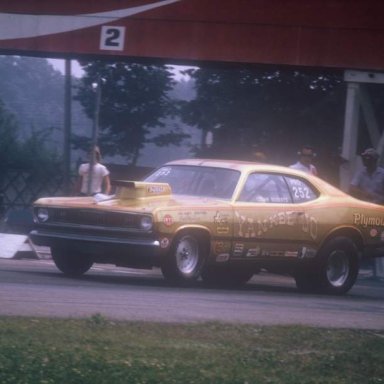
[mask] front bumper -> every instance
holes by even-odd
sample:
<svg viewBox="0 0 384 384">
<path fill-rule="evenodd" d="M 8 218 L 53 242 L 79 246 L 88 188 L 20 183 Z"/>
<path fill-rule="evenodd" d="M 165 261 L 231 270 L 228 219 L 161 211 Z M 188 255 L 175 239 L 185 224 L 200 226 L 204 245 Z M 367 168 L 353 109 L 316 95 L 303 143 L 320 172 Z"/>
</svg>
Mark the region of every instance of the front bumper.
<svg viewBox="0 0 384 384">
<path fill-rule="evenodd" d="M 90 255 L 95 262 L 106 263 L 139 268 L 149 268 L 159 265 L 160 253 L 160 244 L 158 240 L 151 238 L 126 238 L 119 236 L 84 233 L 65 232 L 41 229 L 35 229 L 30 232 L 29 236 L 34 244 L 51 247 L 64 248 L 71 252 L 78 252 Z"/>
</svg>

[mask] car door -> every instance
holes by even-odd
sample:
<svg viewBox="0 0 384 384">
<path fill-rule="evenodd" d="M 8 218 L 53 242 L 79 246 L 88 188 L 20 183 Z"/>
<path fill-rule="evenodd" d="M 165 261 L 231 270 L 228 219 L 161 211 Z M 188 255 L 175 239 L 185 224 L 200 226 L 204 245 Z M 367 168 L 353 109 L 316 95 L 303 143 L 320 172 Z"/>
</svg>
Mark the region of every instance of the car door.
<svg viewBox="0 0 384 384">
<path fill-rule="evenodd" d="M 313 241 L 312 237 L 316 229 L 307 212 L 310 202 L 317 198 L 316 191 L 302 179 L 275 173 L 262 173 L 256 172 L 249 175 L 235 205 L 234 216 L 234 239 L 232 253 L 233 258 L 255 259 L 290 258 L 299 257 L 303 250 L 308 248 Z"/>
</svg>

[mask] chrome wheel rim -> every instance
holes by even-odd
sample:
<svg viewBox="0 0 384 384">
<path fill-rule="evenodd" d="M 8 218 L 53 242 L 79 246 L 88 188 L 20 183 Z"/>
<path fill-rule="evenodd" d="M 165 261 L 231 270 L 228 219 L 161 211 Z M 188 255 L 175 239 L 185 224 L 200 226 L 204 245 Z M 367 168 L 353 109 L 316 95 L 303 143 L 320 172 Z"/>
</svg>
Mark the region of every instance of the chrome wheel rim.
<svg viewBox="0 0 384 384">
<path fill-rule="evenodd" d="M 326 270 L 328 282 L 334 287 L 339 287 L 343 286 L 348 278 L 350 272 L 350 268 L 349 259 L 345 251 L 338 250 L 331 253 L 328 260 L 327 271 Z"/>
<path fill-rule="evenodd" d="M 199 261 L 199 249 L 197 241 L 193 237 L 189 236 L 185 236 L 179 240 L 176 250 L 176 261 L 178 269 L 181 273 L 186 275 L 191 274 L 195 271 Z"/>
</svg>

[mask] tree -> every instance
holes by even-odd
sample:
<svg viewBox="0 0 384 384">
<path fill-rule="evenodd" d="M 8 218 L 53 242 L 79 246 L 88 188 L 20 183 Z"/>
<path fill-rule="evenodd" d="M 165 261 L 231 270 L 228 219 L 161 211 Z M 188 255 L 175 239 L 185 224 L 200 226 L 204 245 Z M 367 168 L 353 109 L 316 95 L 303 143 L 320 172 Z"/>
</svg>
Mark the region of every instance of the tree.
<svg viewBox="0 0 384 384">
<path fill-rule="evenodd" d="M 60 159 L 54 151 L 47 148 L 47 143 L 49 132 L 43 130 L 37 131 L 33 130 L 31 135 L 20 139 L 20 130 L 16 122 L 15 116 L 6 109 L 2 100 L 0 99 L 0 182 L 3 175 L 10 170 L 26 171 L 32 174 L 34 178 L 46 177 L 50 175 L 56 175 L 60 166 Z"/>
<path fill-rule="evenodd" d="M 30 136 L 35 128 L 42 130 L 50 129 L 52 133 L 51 136 L 51 144 L 61 151 L 62 145 L 62 133 L 60 130 L 63 124 L 64 108 L 63 102 L 64 98 L 64 79 L 62 75 L 53 69 L 46 59 L 28 57 L 10 56 L 2 56 L 0 59 L 0 72 L 2 75 L 0 79 L 0 96 L 9 111 L 14 114 L 16 120 L 20 130 L 19 134 L 22 138 Z"/>
<path fill-rule="evenodd" d="M 344 89 L 341 73 L 336 71 L 296 69 L 288 68 L 236 66 L 223 68 L 204 67 L 190 70 L 189 74 L 195 80 L 196 98 L 183 103 L 181 111 L 184 121 L 201 129 L 202 142 L 196 153 L 201 156 L 226 157 L 249 159 L 253 147 L 268 153 L 269 161 L 288 165 L 292 161 L 297 149 L 303 144 L 311 144 L 328 155 L 330 153 L 336 154 L 341 143 L 344 113 Z M 208 132 L 212 132 L 214 139 L 212 146 L 205 145 Z"/>
<path fill-rule="evenodd" d="M 19 155 L 18 132 L 18 128 L 14 116 L 6 109 L 2 100 L 0 98 L 0 138 L 1 136 L 0 145 L 0 178 L 7 169 L 13 166 L 17 166 Z"/>
<path fill-rule="evenodd" d="M 77 94 L 77 98 L 83 106 L 87 115 L 94 118 L 96 97 L 92 85 L 101 79 L 101 99 L 99 119 L 100 130 L 99 141 L 104 153 L 112 155 L 121 155 L 127 158 L 131 164 L 135 165 L 142 149 L 146 143 L 151 142 L 160 145 L 178 144 L 185 136 L 176 132 L 169 131 L 150 137 L 151 128 L 158 127 L 164 127 L 163 119 L 176 112 L 168 94 L 174 84 L 171 72 L 167 66 L 161 65 L 148 65 L 135 63 L 95 61 L 83 64 L 85 73 Z M 77 137 L 75 141 L 75 145 L 84 149 L 89 143 L 89 139 Z"/>
<path fill-rule="evenodd" d="M 208 151 L 216 156 L 238 155 L 246 144 L 248 132 L 254 130 L 254 122 L 258 116 L 261 95 L 256 91 L 259 84 L 257 77 L 249 69 L 224 69 L 201 68 L 188 71 L 189 75 L 195 80 L 196 95 L 195 99 L 181 103 L 181 112 L 184 121 L 188 124 L 196 126 L 202 130 L 201 145 L 197 152 L 203 155 Z M 207 143 L 207 137 L 210 132 L 214 133 L 214 139 L 213 147 L 209 149 Z"/>
</svg>

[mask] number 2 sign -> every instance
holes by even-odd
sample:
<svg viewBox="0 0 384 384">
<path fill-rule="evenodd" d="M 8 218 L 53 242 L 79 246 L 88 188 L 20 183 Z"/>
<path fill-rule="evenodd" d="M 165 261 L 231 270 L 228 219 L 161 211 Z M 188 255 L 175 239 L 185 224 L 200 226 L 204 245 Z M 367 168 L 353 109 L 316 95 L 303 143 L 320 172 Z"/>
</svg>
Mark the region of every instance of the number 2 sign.
<svg viewBox="0 0 384 384">
<path fill-rule="evenodd" d="M 125 35 L 125 27 L 113 26 L 102 26 L 101 32 L 100 43 L 100 50 L 117 50 L 121 51 L 124 49 Z"/>
</svg>

